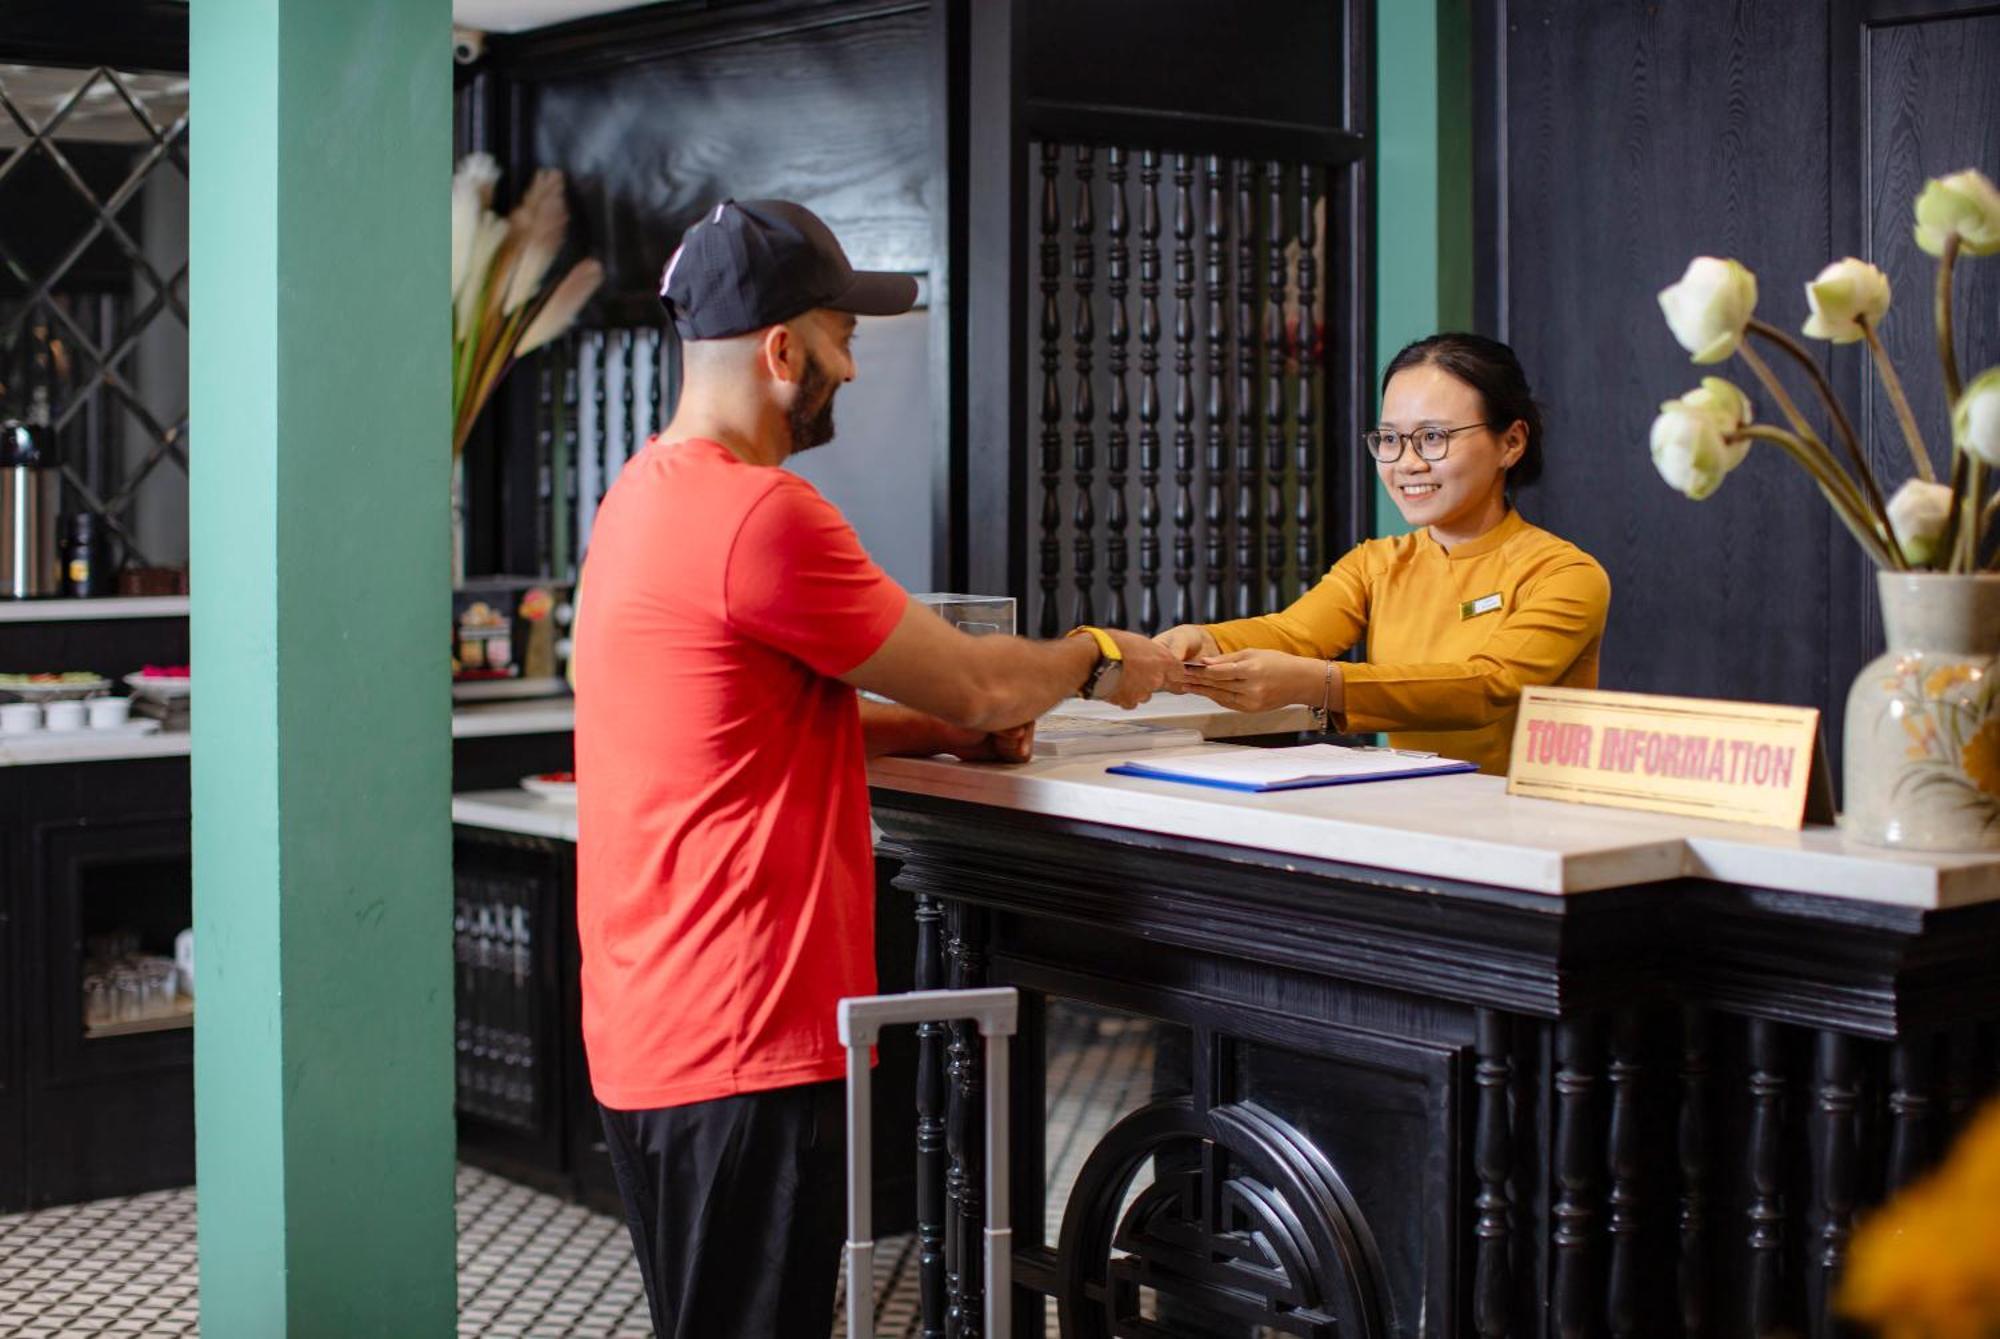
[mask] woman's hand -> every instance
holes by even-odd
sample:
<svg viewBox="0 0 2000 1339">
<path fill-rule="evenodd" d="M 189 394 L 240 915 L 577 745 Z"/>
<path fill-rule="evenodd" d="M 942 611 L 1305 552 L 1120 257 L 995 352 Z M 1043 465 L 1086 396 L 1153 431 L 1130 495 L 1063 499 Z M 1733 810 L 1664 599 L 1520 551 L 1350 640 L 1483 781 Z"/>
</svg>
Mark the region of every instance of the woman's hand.
<svg viewBox="0 0 2000 1339">
<path fill-rule="evenodd" d="M 1219 648 L 1211 634 L 1199 625 L 1177 625 L 1158 634 L 1153 640 L 1181 662 L 1216 656 L 1220 654 Z"/>
<path fill-rule="evenodd" d="M 1263 711 L 1289 705 L 1320 706 L 1326 694 L 1328 662 L 1269 650 L 1253 649 L 1205 658 L 1199 667 L 1190 665 L 1185 672 L 1189 690 L 1237 711 Z M 1334 669 L 1335 689 L 1339 688 L 1337 664 Z"/>
</svg>

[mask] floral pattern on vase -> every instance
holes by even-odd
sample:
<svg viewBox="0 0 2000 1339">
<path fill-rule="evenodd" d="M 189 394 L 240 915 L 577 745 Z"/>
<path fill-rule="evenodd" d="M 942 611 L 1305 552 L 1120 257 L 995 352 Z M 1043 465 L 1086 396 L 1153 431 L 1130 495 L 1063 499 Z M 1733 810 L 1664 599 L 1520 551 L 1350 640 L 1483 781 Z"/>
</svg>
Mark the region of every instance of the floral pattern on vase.
<svg viewBox="0 0 2000 1339">
<path fill-rule="evenodd" d="M 1846 811 L 1842 821 L 1853 836 L 1872 843 L 1921 850 L 1954 851 L 2000 850 L 2000 575 L 1954 575 L 1879 573 L 1889 650 L 1862 671 L 1849 695 L 1846 720 Z"/>
</svg>

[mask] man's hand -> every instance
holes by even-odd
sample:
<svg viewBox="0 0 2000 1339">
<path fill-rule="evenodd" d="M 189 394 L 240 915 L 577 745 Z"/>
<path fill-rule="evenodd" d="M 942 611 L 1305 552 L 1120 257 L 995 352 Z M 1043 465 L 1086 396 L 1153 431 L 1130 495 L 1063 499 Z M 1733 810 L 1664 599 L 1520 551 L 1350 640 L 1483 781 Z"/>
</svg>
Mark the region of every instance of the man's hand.
<svg viewBox="0 0 2000 1339">
<path fill-rule="evenodd" d="M 1189 690 L 1238 711 L 1262 711 L 1293 704 L 1319 708 L 1324 703 L 1338 713 L 1344 697 L 1338 664 L 1334 666 L 1328 693 L 1328 662 L 1270 650 L 1250 649 L 1206 659 L 1199 668 L 1191 667 L 1185 672 Z"/>
<path fill-rule="evenodd" d="M 862 700 L 858 703 L 868 757 L 892 756 L 929 757 L 949 753 L 967 761 L 1027 762 L 1032 753 L 1034 722 L 994 732 L 955 725 L 931 714 L 897 704 Z"/>
<path fill-rule="evenodd" d="M 1123 658 L 1118 673 L 1106 690 L 1100 687 L 1100 698 L 1127 709 L 1147 701 L 1155 691 L 1179 692 L 1185 691 L 1181 658 L 1156 641 L 1126 630 L 1106 630 L 1119 648 Z"/>
<path fill-rule="evenodd" d="M 1154 640 L 1183 663 L 1191 660 L 1214 657 L 1222 654 L 1212 635 L 1199 625 L 1177 625 L 1158 634 Z"/>
<path fill-rule="evenodd" d="M 1030 722 L 1010 729 L 987 733 L 946 726 L 952 737 L 943 750 L 966 762 L 992 762 L 1015 763 L 1028 761 L 1032 756 L 1035 725 Z"/>
</svg>

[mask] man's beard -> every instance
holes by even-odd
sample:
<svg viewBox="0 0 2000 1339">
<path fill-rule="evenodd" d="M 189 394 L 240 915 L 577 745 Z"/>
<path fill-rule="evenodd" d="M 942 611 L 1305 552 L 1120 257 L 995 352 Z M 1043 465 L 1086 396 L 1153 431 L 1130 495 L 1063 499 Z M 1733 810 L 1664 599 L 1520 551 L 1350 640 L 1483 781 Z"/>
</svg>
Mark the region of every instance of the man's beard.
<svg viewBox="0 0 2000 1339">
<path fill-rule="evenodd" d="M 788 414 L 791 453 L 795 455 L 830 442 L 834 436 L 833 397 L 838 388 L 814 356 L 808 353 L 805 370 Z"/>
</svg>

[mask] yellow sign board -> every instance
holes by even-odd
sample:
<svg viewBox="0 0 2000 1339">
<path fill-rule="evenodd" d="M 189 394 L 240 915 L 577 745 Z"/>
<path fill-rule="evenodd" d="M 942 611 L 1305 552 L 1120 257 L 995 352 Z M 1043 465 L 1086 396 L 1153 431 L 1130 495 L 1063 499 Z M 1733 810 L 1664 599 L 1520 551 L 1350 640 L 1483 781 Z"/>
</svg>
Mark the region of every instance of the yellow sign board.
<svg viewBox="0 0 2000 1339">
<path fill-rule="evenodd" d="M 1531 687 L 1524 691 L 1513 741 L 1508 794 L 1645 810 L 1795 829 L 1802 826 L 1813 772 L 1819 713 L 1816 709 L 1589 690 Z"/>
</svg>

